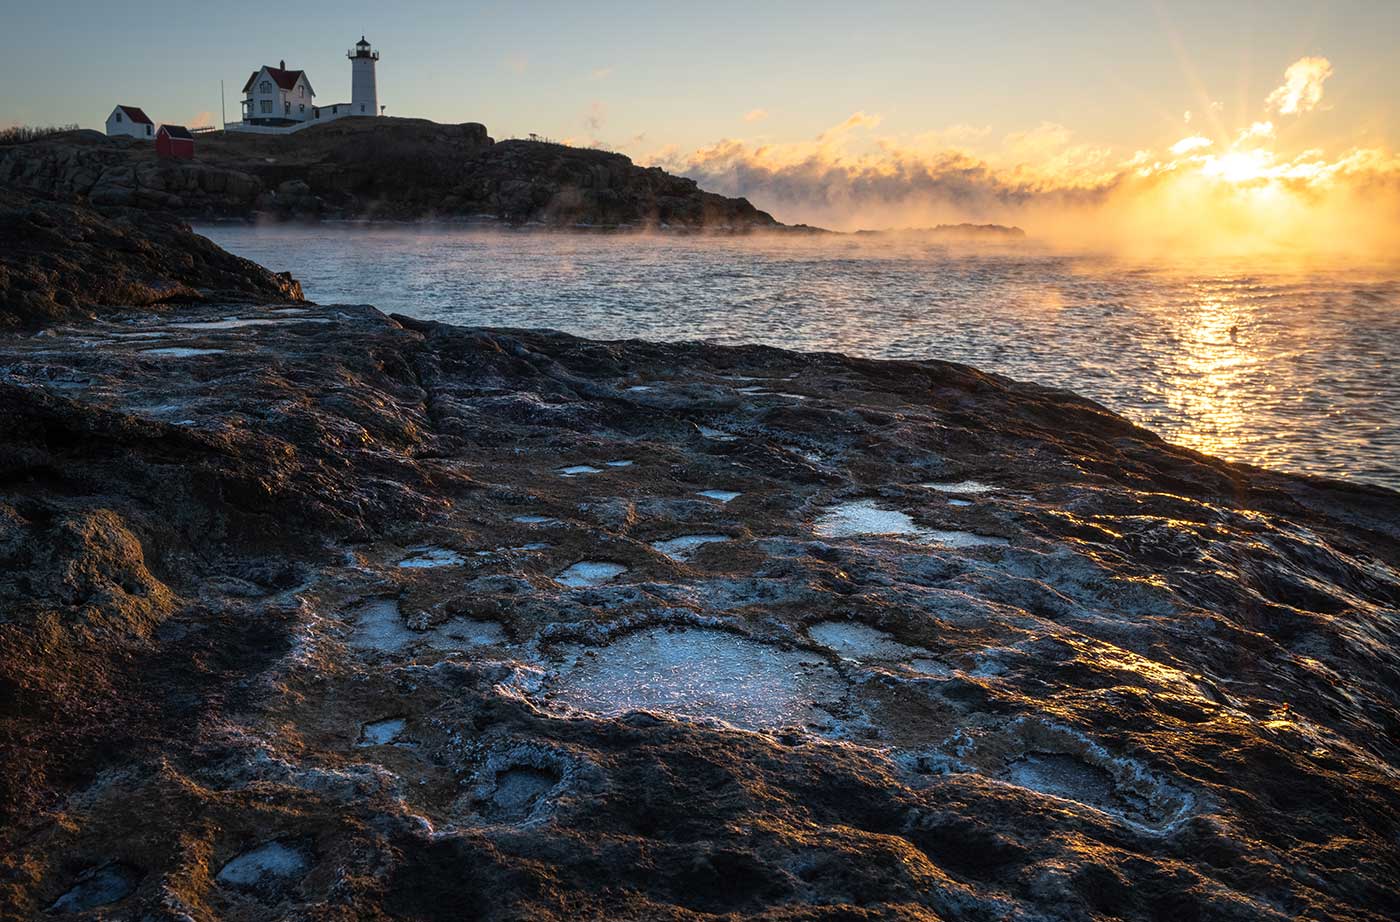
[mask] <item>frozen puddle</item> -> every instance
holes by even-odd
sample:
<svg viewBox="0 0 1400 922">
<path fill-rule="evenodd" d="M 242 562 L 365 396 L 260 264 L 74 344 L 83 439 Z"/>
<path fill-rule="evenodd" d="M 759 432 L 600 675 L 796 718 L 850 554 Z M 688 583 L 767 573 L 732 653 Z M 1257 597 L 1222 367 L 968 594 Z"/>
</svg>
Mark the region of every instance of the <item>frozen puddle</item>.
<svg viewBox="0 0 1400 922">
<path fill-rule="evenodd" d="M 516 766 L 501 772 L 497 775 L 494 789 L 486 804 L 485 814 L 493 820 L 511 822 L 527 819 L 546 796 L 561 781 L 557 775 L 547 770 L 525 766 Z"/>
<path fill-rule="evenodd" d="M 50 906 L 50 912 L 63 913 L 77 913 L 118 901 L 133 893 L 141 876 L 135 869 L 120 863 L 112 863 L 85 872 L 72 887 Z"/>
<path fill-rule="evenodd" d="M 309 869 L 309 863 L 303 852 L 276 841 L 272 841 L 242 854 L 225 864 L 216 877 L 219 882 L 237 887 L 256 887 L 287 882 L 304 874 Z"/>
<path fill-rule="evenodd" d="M 159 348 L 142 350 L 141 355 L 172 357 L 190 357 L 224 353 L 224 349 L 180 347 L 165 347 Z"/>
<path fill-rule="evenodd" d="M 513 518 L 512 521 L 520 524 L 537 525 L 558 524 L 559 520 L 551 517 L 538 515 L 521 515 Z"/>
<path fill-rule="evenodd" d="M 964 481 L 941 483 L 926 483 L 922 486 L 941 492 L 957 494 L 975 494 L 991 492 L 997 488 L 974 480 L 962 480 Z"/>
<path fill-rule="evenodd" d="M 571 565 L 554 578 L 556 582 L 569 587 L 576 588 L 600 585 L 609 581 L 626 572 L 627 567 L 613 562 L 583 561 Z"/>
<path fill-rule="evenodd" d="M 741 728 L 759 730 L 805 725 L 823 717 L 819 709 L 839 702 L 848 689 L 835 670 L 814 655 L 758 643 L 728 632 L 707 628 L 670 629 L 659 627 L 639 631 L 596 650 L 597 656 L 583 656 L 557 676 L 548 689 L 554 701 L 599 716 L 612 716 L 639 709 L 683 717 L 721 720 Z"/>
<path fill-rule="evenodd" d="M 851 622 L 826 621 L 812 626 L 807 631 L 810 638 L 819 645 L 831 650 L 844 659 L 858 663 L 871 662 L 885 662 L 904 665 L 918 672 L 931 675 L 947 675 L 950 671 L 945 665 L 930 656 L 926 650 L 901 643 L 885 632 L 867 625 Z"/>
<path fill-rule="evenodd" d="M 742 494 L 736 491 L 718 490 L 706 490 L 704 491 L 699 491 L 696 495 L 715 500 L 722 503 L 728 503 Z"/>
<path fill-rule="evenodd" d="M 406 727 L 405 720 L 401 718 L 391 718 L 365 724 L 362 729 L 361 737 L 357 745 L 362 747 L 388 745 L 396 740 Z"/>
<path fill-rule="evenodd" d="M 622 459 L 612 460 L 605 462 L 606 466 L 618 468 L 631 466 L 634 462 L 632 460 Z"/>
<path fill-rule="evenodd" d="M 436 547 L 409 548 L 410 555 L 399 562 L 397 567 L 404 568 L 430 568 L 459 565 L 463 563 L 465 559 L 460 553 L 446 548 Z"/>
<path fill-rule="evenodd" d="M 351 645 L 359 648 L 388 653 L 401 652 L 421 636 L 409 629 L 402 623 L 398 602 L 392 599 L 370 601 L 359 610 L 350 640 Z"/>
<path fill-rule="evenodd" d="M 599 473 L 601 469 L 585 464 L 583 465 L 576 465 L 559 469 L 557 472 L 562 476 L 570 477 L 589 474 Z"/>
<path fill-rule="evenodd" d="M 869 499 L 837 505 L 823 513 L 814 524 L 815 533 L 823 537 L 897 536 L 910 538 L 921 543 L 933 543 L 954 547 L 968 547 L 990 545 L 1004 545 L 1008 543 L 1005 538 L 977 535 L 969 532 L 932 529 L 920 526 L 908 515 L 900 511 L 881 508 Z"/>
<path fill-rule="evenodd" d="M 427 642 L 439 648 L 454 649 L 469 647 L 501 645 L 509 640 L 503 628 L 497 623 L 466 618 L 455 618 L 428 630 L 416 631 L 407 627 L 402 620 L 398 602 L 392 599 L 370 601 L 358 610 L 349 641 L 350 645 L 358 649 L 390 654 L 403 653 L 417 643 Z"/>
<path fill-rule="evenodd" d="M 169 323 L 165 326 L 190 330 L 224 330 L 267 325 L 283 325 L 297 323 L 330 323 L 330 319 L 322 318 L 281 317 L 277 318 L 228 318 L 217 321 L 185 321 Z"/>
<path fill-rule="evenodd" d="M 698 428 L 701 435 L 707 438 L 718 441 L 736 441 L 738 437 L 711 427 L 705 426 L 699 426 Z"/>
<path fill-rule="evenodd" d="M 690 559 L 698 548 L 706 544 L 722 542 L 730 540 L 728 536 L 713 534 L 695 534 L 682 536 L 652 543 L 651 547 L 655 550 L 674 560 L 681 561 Z"/>
</svg>

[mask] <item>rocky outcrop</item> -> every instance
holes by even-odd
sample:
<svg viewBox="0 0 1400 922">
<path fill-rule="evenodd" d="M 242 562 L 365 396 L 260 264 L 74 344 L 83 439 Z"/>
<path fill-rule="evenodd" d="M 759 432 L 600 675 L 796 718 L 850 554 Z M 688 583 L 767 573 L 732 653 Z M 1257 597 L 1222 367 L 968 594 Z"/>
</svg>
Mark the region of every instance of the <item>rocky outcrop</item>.
<svg viewBox="0 0 1400 922">
<path fill-rule="evenodd" d="M 1115 919 L 1296 917 L 1379 922 L 1399 912 L 1400 495 L 1235 466 L 1171 446 L 1084 399 L 939 362 L 878 362 L 757 348 L 591 342 L 551 333 L 464 329 L 383 316 L 369 307 L 217 307 L 119 314 L 40 337 L 0 337 L 0 919 L 90 910 L 125 918 L 694 918 Z"/>
<path fill-rule="evenodd" d="M 250 261 L 232 255 L 192 231 L 175 216 L 130 208 L 107 209 L 100 213 L 83 206 L 0 188 L 0 328 L 43 325 L 54 321 L 87 317 L 116 305 L 127 307 L 202 300 L 284 302 L 301 300 L 300 285 L 287 274 L 275 274 Z"/>
<path fill-rule="evenodd" d="M 77 131 L 26 144 L 0 147 L 0 183 L 49 194 L 79 195 L 99 207 L 119 206 L 172 211 L 188 218 L 247 218 L 256 214 L 299 219 L 487 219 L 519 224 L 703 228 L 741 230 L 779 226 L 771 217 L 745 201 L 702 192 L 693 181 L 635 165 L 623 155 L 538 141 L 493 142 L 480 124 L 443 125 L 416 119 L 350 118 L 282 137 L 223 133 L 198 137 L 195 161 L 159 161 L 149 144 Z"/>
</svg>

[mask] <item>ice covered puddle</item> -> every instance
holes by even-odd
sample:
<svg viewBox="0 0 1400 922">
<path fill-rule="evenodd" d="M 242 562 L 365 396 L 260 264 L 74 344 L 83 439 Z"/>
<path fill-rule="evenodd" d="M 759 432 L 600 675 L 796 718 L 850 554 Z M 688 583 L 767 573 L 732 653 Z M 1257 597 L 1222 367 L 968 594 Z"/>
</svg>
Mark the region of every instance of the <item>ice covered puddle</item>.
<svg viewBox="0 0 1400 922">
<path fill-rule="evenodd" d="M 583 561 L 571 565 L 555 577 L 555 581 L 563 585 L 575 588 L 599 585 L 608 582 L 625 572 L 627 568 L 620 564 L 602 561 Z"/>
<path fill-rule="evenodd" d="M 930 656 L 926 650 L 901 643 L 884 631 L 856 622 L 828 621 L 812 625 L 806 633 L 817 644 L 831 650 L 844 659 L 859 663 L 872 662 L 886 662 L 900 664 L 919 672 L 931 675 L 945 675 L 950 672 L 946 666 Z"/>
<path fill-rule="evenodd" d="M 430 568 L 459 565 L 465 561 L 460 553 L 446 548 L 436 547 L 409 548 L 409 556 L 401 560 L 397 565 L 401 568 Z"/>
<path fill-rule="evenodd" d="M 140 876 L 135 869 L 120 863 L 112 863 L 84 873 L 73 887 L 61 896 L 50 908 L 51 913 L 72 913 L 81 912 L 121 900 L 134 891 Z"/>
<path fill-rule="evenodd" d="M 993 486 L 973 480 L 962 480 L 964 481 L 937 483 L 926 483 L 922 485 L 927 488 L 946 493 L 959 494 L 974 494 L 990 492 L 994 490 Z"/>
<path fill-rule="evenodd" d="M 724 503 L 728 503 L 742 494 L 736 491 L 720 490 L 706 490 L 704 491 L 699 491 L 697 495 Z"/>
<path fill-rule="evenodd" d="M 216 877 L 219 882 L 237 887 L 256 887 L 287 882 L 304 874 L 310 866 L 307 858 L 301 851 L 277 841 L 272 841 L 242 854 L 225 864 Z"/>
<path fill-rule="evenodd" d="M 387 745 L 395 741 L 405 729 L 405 720 L 401 718 L 390 718 L 365 724 L 362 730 L 361 738 L 357 745 L 362 747 Z"/>
<path fill-rule="evenodd" d="M 548 516 L 536 515 L 521 515 L 513 518 L 511 521 L 522 524 L 535 525 L 558 524 L 559 520 Z"/>
<path fill-rule="evenodd" d="M 183 321 L 169 323 L 167 326 L 190 330 L 227 330 L 248 327 L 271 325 L 283 325 L 297 323 L 315 323 L 324 324 L 333 322 L 326 318 L 277 317 L 279 318 L 228 318 L 216 321 Z"/>
<path fill-rule="evenodd" d="M 652 543 L 651 547 L 666 556 L 674 560 L 681 561 L 687 560 L 693 556 L 698 549 L 705 544 L 723 542 L 730 540 L 727 536 L 714 534 L 695 534 L 682 536 Z"/>
<path fill-rule="evenodd" d="M 498 645 L 507 641 L 507 635 L 498 623 L 467 618 L 454 618 L 433 628 L 420 631 L 410 629 L 403 623 L 398 602 L 392 598 L 370 601 L 358 609 L 349 639 L 350 645 L 357 649 L 387 654 L 402 654 L 419 642 L 429 642 L 435 646 L 446 649 Z"/>
<path fill-rule="evenodd" d="M 179 358 L 223 353 L 226 350 L 209 348 L 177 347 L 163 347 L 158 348 L 142 350 L 141 355 Z"/>
<path fill-rule="evenodd" d="M 587 464 L 581 464 L 558 469 L 558 473 L 562 476 L 570 477 L 598 473 L 602 470 Z"/>
<path fill-rule="evenodd" d="M 880 507 L 869 499 L 841 504 L 828 510 L 817 519 L 814 529 L 819 536 L 834 538 L 869 536 L 889 536 L 906 537 L 921 543 L 933 543 L 955 547 L 969 547 L 987 545 L 1003 545 L 1009 543 L 1003 538 L 979 535 L 967 532 L 933 529 L 920 526 L 905 513 Z"/>
<path fill-rule="evenodd" d="M 814 654 L 780 649 L 713 628 L 655 628 L 635 632 L 596 650 L 596 656 L 579 656 L 575 664 L 561 672 L 548 688 L 554 701 L 598 716 L 613 716 L 635 710 L 648 710 L 682 717 L 721 720 L 738 727 L 757 730 L 806 725 L 821 714 L 816 709 L 839 701 L 847 689 L 834 670 Z"/>
</svg>

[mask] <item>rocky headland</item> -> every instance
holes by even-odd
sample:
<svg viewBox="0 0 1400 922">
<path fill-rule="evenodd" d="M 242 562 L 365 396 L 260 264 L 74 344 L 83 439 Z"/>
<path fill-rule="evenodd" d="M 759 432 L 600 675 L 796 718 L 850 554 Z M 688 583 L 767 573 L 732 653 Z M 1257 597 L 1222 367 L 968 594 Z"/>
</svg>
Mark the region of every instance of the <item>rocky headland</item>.
<svg viewBox="0 0 1400 922">
<path fill-rule="evenodd" d="M 119 304 L 0 338 L 0 919 L 467 919 L 1386 920 L 1400 915 L 1400 494 L 1233 465 L 1171 445 L 1085 399 L 942 362 L 883 362 L 753 347 L 587 341 L 552 332 L 448 327 L 348 305 L 213 299 L 211 286 L 196 301 Z M 77 232 L 20 222 L 34 252 Z M 193 244 L 145 240 L 168 266 Z"/>
<path fill-rule="evenodd" d="M 374 220 L 487 220 L 522 225 L 700 229 L 730 231 L 782 228 L 772 217 L 741 198 L 729 198 L 700 190 L 693 180 L 637 166 L 625 155 L 534 140 L 494 141 L 481 124 L 445 125 L 415 118 L 347 118 L 284 137 L 220 132 L 197 137 L 194 161 L 159 160 L 151 143 L 87 131 L 68 132 L 25 143 L 0 145 L 0 183 L 45 195 L 78 196 L 95 207 L 127 207 L 171 212 L 187 219 L 248 218 Z"/>
</svg>

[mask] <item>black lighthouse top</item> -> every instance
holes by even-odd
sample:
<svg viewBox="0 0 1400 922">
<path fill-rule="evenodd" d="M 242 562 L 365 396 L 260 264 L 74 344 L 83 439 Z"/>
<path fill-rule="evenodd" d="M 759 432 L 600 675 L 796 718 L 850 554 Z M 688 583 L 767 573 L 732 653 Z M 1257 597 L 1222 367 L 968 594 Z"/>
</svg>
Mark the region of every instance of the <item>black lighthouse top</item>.
<svg viewBox="0 0 1400 922">
<path fill-rule="evenodd" d="M 377 51 L 372 51 L 370 44 L 362 34 L 361 40 L 357 42 L 354 48 L 347 56 L 351 58 L 367 58 L 376 60 L 380 57 Z"/>
</svg>

